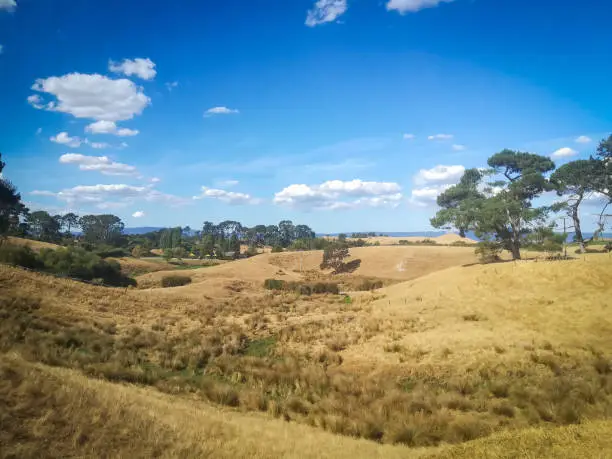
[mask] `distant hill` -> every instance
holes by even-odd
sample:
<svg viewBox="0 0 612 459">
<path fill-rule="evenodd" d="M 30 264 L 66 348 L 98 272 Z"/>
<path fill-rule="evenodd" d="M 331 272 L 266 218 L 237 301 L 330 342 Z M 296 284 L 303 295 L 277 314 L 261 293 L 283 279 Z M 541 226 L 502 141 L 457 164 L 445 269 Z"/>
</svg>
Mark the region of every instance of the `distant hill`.
<svg viewBox="0 0 612 459">
<path fill-rule="evenodd" d="M 124 229 L 123 233 L 126 234 L 131 235 L 144 234 L 150 232 L 158 231 L 164 229 L 164 227 L 134 227 L 132 228 L 124 228 Z"/>
</svg>

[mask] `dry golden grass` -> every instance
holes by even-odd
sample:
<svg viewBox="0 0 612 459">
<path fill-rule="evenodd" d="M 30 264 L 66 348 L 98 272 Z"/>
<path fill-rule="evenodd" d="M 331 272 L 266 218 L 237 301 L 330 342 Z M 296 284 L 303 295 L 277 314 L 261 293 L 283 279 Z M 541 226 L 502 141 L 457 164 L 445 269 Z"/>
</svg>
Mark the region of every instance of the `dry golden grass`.
<svg viewBox="0 0 612 459">
<path fill-rule="evenodd" d="M 612 455 L 609 440 L 598 440 L 612 414 L 612 322 L 607 309 L 612 288 L 609 276 L 612 260 L 608 255 L 590 255 L 574 261 L 505 263 L 454 267 L 426 274 L 435 265 L 420 264 L 424 276 L 378 290 L 356 294 L 349 302 L 338 296 L 262 292 L 257 282 L 261 275 L 248 262 L 265 270 L 281 269 L 297 279 L 301 275 L 278 265 L 297 254 L 270 254 L 194 272 L 203 278 L 198 289 L 187 286 L 166 290 L 106 289 L 0 266 L 0 350 L 22 355 L 3 366 L 18 372 L 39 372 L 59 384 L 75 383 L 65 393 L 50 385 L 45 393 L 66 397 L 53 406 L 81 406 L 79 413 L 94 412 L 97 405 L 120 411 L 127 421 L 123 432 L 137 443 L 108 440 L 117 456 L 145 456 L 159 450 L 162 457 L 180 456 L 289 457 L 580 457 L 596 457 L 597 447 Z M 119 415 L 73 415 L 91 432 L 102 429 L 117 436 Z M 247 265 L 251 281 L 224 296 L 209 296 L 204 283 L 236 281 Z M 58 456 L 75 454 L 95 456 L 97 451 L 65 434 L 57 437 Z M 376 247 L 384 255 L 398 249 L 418 250 L 412 254 L 425 254 L 430 247 Z M 88 380 L 86 374 L 112 381 L 136 382 L 147 389 Z M 355 437 L 428 448 L 408 449 L 348 438 Z M 23 416 L 22 428 L 41 423 L 38 412 Z M 469 248 L 436 248 L 461 259 Z M 42 443 L 31 440 L 32 451 L 41 451 Z M 159 443 L 138 440 L 157 434 Z M 40 363 L 77 370 L 50 369 Z M 204 271 L 222 271 L 205 279 Z M 448 266 L 449 260 L 438 260 L 438 267 Z M 93 388 L 82 396 L 79 386 Z M 40 435 L 49 437 L 56 426 Z"/>
<path fill-rule="evenodd" d="M 353 240 L 361 239 L 370 244 L 391 245 L 399 245 L 401 241 L 407 241 L 410 243 L 420 243 L 424 241 L 432 241 L 441 245 L 449 245 L 455 243 L 462 243 L 468 245 L 473 245 L 478 242 L 468 238 L 463 238 L 457 234 L 449 233 L 440 236 L 432 237 L 411 236 L 403 237 L 381 236 L 353 239 L 355 238 L 348 238 L 348 240 L 355 241 Z M 337 237 L 325 237 L 328 239 L 333 240 L 337 239 Z"/>
<path fill-rule="evenodd" d="M 8 235 L 7 239 L 10 244 L 22 246 L 29 246 L 33 250 L 38 251 L 44 248 L 56 249 L 62 246 L 54 244 L 40 241 L 21 238 L 9 236 Z"/>
</svg>

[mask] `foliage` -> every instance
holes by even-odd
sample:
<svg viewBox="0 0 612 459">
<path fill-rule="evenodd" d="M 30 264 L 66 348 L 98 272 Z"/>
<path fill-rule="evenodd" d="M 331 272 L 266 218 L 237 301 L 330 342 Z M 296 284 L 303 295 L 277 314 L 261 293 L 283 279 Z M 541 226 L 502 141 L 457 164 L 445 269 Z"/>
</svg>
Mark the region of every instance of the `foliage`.
<svg viewBox="0 0 612 459">
<path fill-rule="evenodd" d="M 102 283 L 114 286 L 123 286 L 136 285 L 135 280 L 122 275 L 119 263 L 112 261 L 105 261 L 96 255 L 81 248 L 74 247 L 54 249 L 42 249 L 37 253 L 27 246 L 15 246 L 3 243 L 0 247 L 0 261 L 5 263 L 81 280 L 90 281 L 97 279 Z"/>
<path fill-rule="evenodd" d="M 272 253 L 280 253 L 284 251 L 283 247 L 281 246 L 273 246 L 271 250 Z"/>
<path fill-rule="evenodd" d="M 584 238 L 582 232 L 579 211 L 581 205 L 584 199 L 597 190 L 597 184 L 601 182 L 600 176 L 602 172 L 601 162 L 593 159 L 587 160 L 579 160 L 570 162 L 559 167 L 551 176 L 551 182 L 555 185 L 558 195 L 566 197 L 562 207 L 558 210 L 564 208 L 567 214 L 573 220 L 573 227 L 575 234 L 575 241 L 580 244 L 580 250 L 584 252 Z"/>
<path fill-rule="evenodd" d="M 339 294 L 339 287 L 337 283 L 329 282 L 320 282 L 310 283 L 304 282 L 286 281 L 275 279 L 266 279 L 264 282 L 264 288 L 269 290 L 284 291 L 289 291 L 305 295 L 330 293 L 335 294 Z"/>
<path fill-rule="evenodd" d="M 107 214 L 101 215 L 86 215 L 80 218 L 79 223 L 83 233 L 84 240 L 91 243 L 96 244 L 121 245 L 122 241 L 122 235 L 124 228 L 124 224 L 118 216 Z"/>
<path fill-rule="evenodd" d="M 484 173 L 477 169 L 466 170 L 459 183 L 447 189 L 437 197 L 437 205 L 441 208 L 436 215 L 431 220 L 432 227 L 450 229 L 455 228 L 458 230 L 461 237 L 465 237 L 466 231 L 472 227 L 476 218 L 477 202 L 484 198 L 484 194 L 478 189 Z"/>
<path fill-rule="evenodd" d="M 500 255 L 503 249 L 503 245 L 499 242 L 495 241 L 481 241 L 476 245 L 475 253 L 479 258 L 482 263 L 491 263 L 496 262 L 500 260 Z"/>
<path fill-rule="evenodd" d="M 355 290 L 358 291 L 370 291 L 384 287 L 383 286 L 383 281 L 381 280 L 364 279 L 361 283 L 356 286 Z"/>
<path fill-rule="evenodd" d="M 0 154 L 0 236 L 9 233 L 16 234 L 20 234 L 20 217 L 27 215 L 28 210 L 22 202 L 21 197 L 16 188 L 13 184 L 1 175 L 6 164 L 1 160 L 1 152 Z"/>
<path fill-rule="evenodd" d="M 321 269 L 333 269 L 337 273 L 342 271 L 345 264 L 344 259 L 350 256 L 349 252 L 349 248 L 345 244 L 339 243 L 333 243 L 328 246 L 324 249 L 323 258 L 322 262 L 320 266 Z"/>
<path fill-rule="evenodd" d="M 28 214 L 26 218 L 29 234 L 34 238 L 46 242 L 57 242 L 61 237 L 60 233 L 61 225 L 61 217 L 57 216 L 53 217 L 47 211 L 36 211 Z"/>
<path fill-rule="evenodd" d="M 123 257 L 129 255 L 129 253 L 126 249 L 106 244 L 92 246 L 91 251 L 97 255 L 102 258 L 118 258 Z"/>
<path fill-rule="evenodd" d="M 34 251 L 28 246 L 19 246 L 6 243 L 2 243 L 0 246 L 0 263 L 8 264 L 22 267 L 30 269 L 38 269 L 42 268 L 43 264 Z"/>
<path fill-rule="evenodd" d="M 187 276 L 173 275 L 169 275 L 162 277 L 161 282 L 161 286 L 165 288 L 182 286 L 190 284 L 193 280 Z"/>
<path fill-rule="evenodd" d="M 142 246 L 138 245 L 137 245 L 132 249 L 131 254 L 134 258 L 141 258 L 145 253 L 145 251 Z"/>
</svg>

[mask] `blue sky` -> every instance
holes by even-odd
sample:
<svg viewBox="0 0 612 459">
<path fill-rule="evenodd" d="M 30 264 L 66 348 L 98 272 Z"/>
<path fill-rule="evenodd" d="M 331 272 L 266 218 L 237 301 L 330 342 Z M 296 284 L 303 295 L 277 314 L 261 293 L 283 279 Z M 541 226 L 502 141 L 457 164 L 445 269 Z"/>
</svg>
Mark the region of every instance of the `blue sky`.
<svg viewBox="0 0 612 459">
<path fill-rule="evenodd" d="M 274 223 L 284 218 L 309 225 L 319 232 L 361 230 L 394 231 L 428 230 L 436 194 L 460 178 L 463 168 L 484 166 L 487 157 L 506 147 L 555 156 L 557 164 L 590 155 L 600 139 L 612 130 L 612 48 L 608 22 L 612 5 L 602 0 L 575 2 L 508 0 L 396 0 L 190 1 L 0 0 L 0 150 L 8 165 L 4 172 L 18 187 L 30 207 L 84 213 L 110 212 L 120 216 L 128 226 L 200 225 L 205 220 L 239 220 L 245 224 Z"/>
</svg>

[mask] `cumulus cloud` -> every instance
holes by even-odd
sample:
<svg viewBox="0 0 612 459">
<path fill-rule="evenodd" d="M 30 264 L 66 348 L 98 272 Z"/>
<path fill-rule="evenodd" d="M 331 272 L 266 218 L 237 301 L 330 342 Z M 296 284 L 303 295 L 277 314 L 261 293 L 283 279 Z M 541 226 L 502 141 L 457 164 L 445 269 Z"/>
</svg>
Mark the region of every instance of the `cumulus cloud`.
<svg viewBox="0 0 612 459">
<path fill-rule="evenodd" d="M 570 157 L 575 155 L 579 152 L 571 148 L 567 147 L 564 147 L 557 150 L 551 154 L 551 157 L 555 158 L 559 158 Z"/>
<path fill-rule="evenodd" d="M 145 213 L 142 211 L 137 211 L 132 214 L 132 217 L 137 218 L 141 218 L 145 216 Z"/>
<path fill-rule="evenodd" d="M 14 11 L 14 10 L 17 6 L 17 4 L 15 0 L 0 0 L 0 12 L 1 10 L 10 11 Z"/>
<path fill-rule="evenodd" d="M 32 87 L 34 91 L 49 94 L 56 99 L 45 103 L 42 97 L 36 93 L 28 98 L 28 102 L 35 108 L 71 114 L 77 118 L 88 118 L 98 120 L 116 121 L 132 119 L 135 115 L 139 115 L 150 103 L 150 98 L 144 94 L 143 89 L 127 79 L 119 79 L 115 80 L 98 74 L 86 74 L 73 73 L 58 77 L 51 77 L 44 79 L 38 79 Z"/>
<path fill-rule="evenodd" d="M 78 137 L 70 137 L 67 132 L 60 132 L 55 136 L 49 137 L 52 142 L 68 146 L 68 147 L 77 148 L 84 142 L 87 142 L 82 140 Z"/>
<path fill-rule="evenodd" d="M 410 203 L 417 206 L 422 207 L 428 207 L 436 204 L 436 200 L 438 196 L 452 185 L 446 184 L 438 185 L 428 186 L 421 188 L 413 189 L 411 192 Z"/>
<path fill-rule="evenodd" d="M 260 200 L 246 193 L 234 192 L 219 189 L 215 189 L 204 186 L 202 186 L 202 193 L 198 196 L 193 197 L 194 200 L 209 198 L 216 199 L 229 204 L 234 205 L 256 204 L 260 203 Z"/>
<path fill-rule="evenodd" d="M 461 165 L 438 165 L 430 169 L 421 169 L 415 177 L 415 183 L 418 185 L 426 185 L 431 183 L 444 184 L 454 184 L 459 180 L 465 171 L 465 167 Z"/>
<path fill-rule="evenodd" d="M 102 120 L 92 123 L 85 127 L 85 131 L 94 134 L 107 134 L 125 137 L 128 136 L 134 136 L 139 134 L 139 131 L 126 128 L 119 128 L 114 121 L 109 121 L 105 120 Z"/>
<path fill-rule="evenodd" d="M 456 151 L 462 151 L 466 150 L 466 146 L 464 145 L 458 144 L 454 144 L 452 147 L 453 150 Z"/>
<path fill-rule="evenodd" d="M 305 209 L 326 209 L 330 210 L 363 207 L 396 207 L 402 200 L 401 188 L 397 183 L 364 181 L 357 179 L 350 181 L 331 180 L 318 185 L 293 184 L 276 193 L 274 199 L 274 204 Z"/>
<path fill-rule="evenodd" d="M 585 143 L 589 143 L 593 140 L 591 138 L 587 136 L 582 135 L 578 137 L 575 140 L 576 143 L 587 144 Z"/>
<path fill-rule="evenodd" d="M 61 201 L 65 202 L 72 206 L 94 206 L 100 209 L 104 209 L 125 207 L 141 201 L 172 205 L 181 205 L 189 203 L 189 200 L 174 195 L 166 194 L 154 189 L 153 185 L 143 186 L 134 186 L 123 184 L 99 184 L 97 185 L 81 185 L 66 189 L 56 192 L 35 190 L 29 194 L 33 195 L 54 197 Z"/>
<path fill-rule="evenodd" d="M 432 141 L 435 140 L 449 140 L 453 139 L 454 136 L 451 134 L 435 134 L 437 135 L 432 135 L 428 136 L 428 140 Z"/>
<path fill-rule="evenodd" d="M 156 64 L 148 58 L 145 59 L 141 58 L 137 58 L 132 60 L 129 59 L 125 59 L 120 63 L 109 61 L 109 69 L 111 72 L 118 73 L 128 76 L 134 75 L 145 80 L 152 80 L 158 72 L 155 70 Z"/>
<path fill-rule="evenodd" d="M 340 16 L 346 12 L 347 8 L 347 0 L 319 0 L 314 4 L 313 8 L 308 11 L 305 23 L 307 26 L 312 27 L 325 23 L 334 21 Z"/>
<path fill-rule="evenodd" d="M 63 164 L 73 164 L 78 165 L 80 170 L 87 171 L 96 171 L 106 175 L 112 175 L 116 176 L 123 175 L 136 175 L 137 171 L 136 167 L 121 163 L 114 162 L 105 156 L 90 156 L 72 153 L 61 155 L 59 162 Z"/>
<path fill-rule="evenodd" d="M 461 165 L 438 165 L 430 169 L 421 169 L 414 178 L 415 184 L 419 186 L 411 191 L 410 203 L 417 206 L 424 207 L 430 206 L 435 204 L 437 196 L 460 180 L 465 171 L 465 167 Z"/>
<path fill-rule="evenodd" d="M 395 10 L 402 14 L 417 12 L 423 9 L 435 7 L 443 3 L 449 3 L 455 0 L 389 0 L 386 6 L 388 11 Z"/>
<path fill-rule="evenodd" d="M 409 133 L 405 133 L 404 135 L 403 133 L 403 139 L 406 140 L 413 140 L 416 136 L 413 134 Z"/>
<path fill-rule="evenodd" d="M 223 106 L 217 106 L 219 107 L 214 107 L 207 110 L 203 116 L 208 117 L 216 115 L 221 115 L 238 114 L 240 110 L 236 109 L 231 109 L 227 107 Z"/>
</svg>

